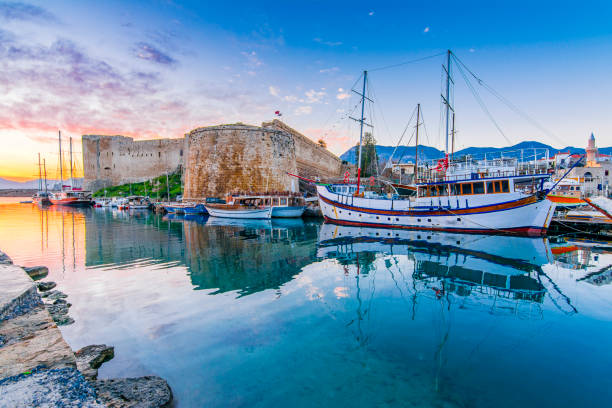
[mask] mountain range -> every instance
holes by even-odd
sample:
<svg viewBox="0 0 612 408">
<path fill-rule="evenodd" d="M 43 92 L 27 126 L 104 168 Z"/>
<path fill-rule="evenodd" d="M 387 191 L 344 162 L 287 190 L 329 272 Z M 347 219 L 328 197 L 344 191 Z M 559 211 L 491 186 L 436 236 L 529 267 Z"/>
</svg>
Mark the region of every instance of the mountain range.
<svg viewBox="0 0 612 408">
<path fill-rule="evenodd" d="M 570 146 L 560 149 L 538 142 L 532 141 L 526 141 L 515 145 L 501 148 L 487 147 L 468 147 L 455 152 L 453 157 L 457 158 L 466 155 L 470 155 L 476 158 L 484 158 L 485 152 L 489 158 L 500 157 L 501 153 L 505 157 L 520 157 L 523 149 L 523 158 L 526 160 L 533 160 L 533 149 L 537 149 L 536 154 L 537 159 L 545 157 L 547 149 L 549 158 L 559 152 L 569 152 L 572 154 L 584 154 L 586 149 Z M 415 146 L 398 146 L 393 158 L 394 163 L 398 161 L 402 163 L 414 162 L 415 156 Z M 419 161 L 437 159 L 444 157 L 444 152 L 432 147 L 419 145 Z M 378 157 L 379 163 L 386 163 L 392 155 L 395 148 L 394 146 L 388 146 L 376 145 L 376 150 Z M 354 146 L 340 156 L 341 159 L 353 164 L 357 162 L 357 146 Z M 606 147 L 602 148 L 598 148 L 599 153 L 608 155 L 612 154 L 612 147 Z"/>
<path fill-rule="evenodd" d="M 10 180 L 2 178 L 0 178 L 0 189 L 39 189 L 39 180 L 37 179 L 20 182 Z M 59 189 L 59 180 L 53 180 L 47 179 L 47 185 L 49 190 Z M 82 185 L 82 178 L 75 178 L 74 181 L 76 187 Z M 64 180 L 65 185 L 69 184 L 69 180 Z"/>
</svg>

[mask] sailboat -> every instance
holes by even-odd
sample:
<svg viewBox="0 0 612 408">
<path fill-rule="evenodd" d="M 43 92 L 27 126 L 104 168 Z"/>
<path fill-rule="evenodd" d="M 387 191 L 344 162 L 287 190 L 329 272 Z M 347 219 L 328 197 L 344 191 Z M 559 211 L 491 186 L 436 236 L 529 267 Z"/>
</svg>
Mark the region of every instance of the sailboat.
<svg viewBox="0 0 612 408">
<path fill-rule="evenodd" d="M 360 142 L 356 185 L 318 183 L 317 192 L 321 210 L 326 221 L 342 225 L 387 228 L 415 229 L 472 233 L 530 235 L 545 235 L 550 224 L 556 204 L 546 199 L 547 190 L 543 188 L 543 182 L 551 176 L 547 173 L 527 172 L 519 169 L 517 158 L 507 158 L 479 161 L 473 160 L 449 161 L 449 120 L 452 109 L 450 100 L 451 74 L 451 51 L 448 49 L 446 67 L 446 96 L 441 95 L 446 112 L 446 156 L 439 160 L 436 167 L 420 174 L 416 181 L 416 197 L 387 196 L 368 191 L 361 191 L 361 146 L 365 121 L 364 108 L 366 98 L 367 70 L 363 75 L 363 91 L 361 97 Z"/>
<path fill-rule="evenodd" d="M 49 199 L 50 196 L 47 190 L 46 170 L 46 166 L 43 158 L 44 174 L 44 190 L 43 187 L 43 181 L 42 174 L 40 156 L 40 152 L 38 155 L 39 183 L 39 187 L 37 193 L 32 197 L 33 201 L 40 205 L 48 205 L 52 203 Z"/>
<path fill-rule="evenodd" d="M 62 150 L 61 131 L 58 132 L 59 142 L 60 164 L 60 191 L 52 193 L 50 199 L 51 203 L 55 205 L 80 206 L 90 206 L 92 203 L 92 193 L 88 191 L 83 191 L 82 188 L 76 188 L 74 185 L 72 151 L 72 138 L 70 138 L 70 186 L 65 186 L 63 182 L 63 173 Z M 65 187 L 69 187 L 69 189 L 65 189 Z"/>
</svg>

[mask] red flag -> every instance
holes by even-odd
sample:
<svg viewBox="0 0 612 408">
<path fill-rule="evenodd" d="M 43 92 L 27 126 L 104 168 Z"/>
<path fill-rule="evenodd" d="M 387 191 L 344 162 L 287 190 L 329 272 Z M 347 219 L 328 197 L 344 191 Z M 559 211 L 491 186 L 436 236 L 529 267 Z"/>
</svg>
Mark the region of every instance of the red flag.
<svg viewBox="0 0 612 408">
<path fill-rule="evenodd" d="M 281 112 L 277 110 L 276 112 L 275 110 L 275 115 L 280 117 L 281 115 L 282 117 L 282 113 Z"/>
</svg>

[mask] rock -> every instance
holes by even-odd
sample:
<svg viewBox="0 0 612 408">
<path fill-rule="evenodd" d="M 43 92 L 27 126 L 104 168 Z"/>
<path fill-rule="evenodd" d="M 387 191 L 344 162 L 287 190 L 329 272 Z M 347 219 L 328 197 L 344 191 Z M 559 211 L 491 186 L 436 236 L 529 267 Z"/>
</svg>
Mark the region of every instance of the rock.
<svg viewBox="0 0 612 408">
<path fill-rule="evenodd" d="M 143 376 L 145 377 L 98 380 L 92 383 L 98 395 L 98 400 L 109 407 L 117 408 L 132 407 L 153 408 L 164 407 L 168 407 L 172 401 L 172 392 L 166 381 L 159 377 L 155 376 Z"/>
<path fill-rule="evenodd" d="M 45 266 L 34 266 L 32 267 L 25 267 L 23 268 L 30 277 L 34 280 L 38 280 L 43 278 L 47 276 L 49 271 L 47 267 Z"/>
<path fill-rule="evenodd" d="M 7 264 L 9 265 L 13 263 L 10 257 L 4 253 L 5 252 L 0 251 L 0 264 Z"/>
<path fill-rule="evenodd" d="M 68 310 L 71 304 L 66 302 L 61 299 L 64 302 L 51 304 L 47 303 L 44 304 L 46 308 L 50 314 L 52 318 L 58 326 L 67 325 L 74 323 L 74 319 L 68 316 Z"/>
<path fill-rule="evenodd" d="M 104 362 L 111 360 L 114 356 L 114 347 L 103 345 L 89 345 L 78 350 L 75 354 L 78 369 L 86 379 L 91 380 L 97 379 L 98 369 Z"/>
<path fill-rule="evenodd" d="M 72 304 L 67 302 L 65 299 L 61 298 L 53 301 L 53 304 L 56 305 L 66 305 L 67 307 L 71 307 L 72 305 Z"/>
<path fill-rule="evenodd" d="M 48 370 L 40 367 L 2 380 L 0 380 L 0 407 L 22 408 L 31 407 L 63 407 L 78 408 L 82 407 L 95 408 L 105 407 L 97 401 L 93 386 L 85 380 L 75 368 L 50 369 Z"/>
<path fill-rule="evenodd" d="M 53 316 L 53 319 L 55 323 L 59 326 L 63 326 L 72 324 L 76 321 L 74 319 L 67 315 L 64 315 L 60 316 Z"/>
<path fill-rule="evenodd" d="M 76 361 L 74 353 L 64 340 L 60 331 L 57 326 L 50 317 L 48 312 L 41 305 L 27 313 L 2 322 L 0 326 L 0 335 L 4 343 L 0 349 L 0 379 L 20 374 L 40 366 L 48 368 L 60 368 L 71 367 L 76 369 Z M 2 406 L 3 397 L 0 397 L 0 406 Z"/>
<path fill-rule="evenodd" d="M 48 300 L 54 300 L 67 298 L 67 295 L 60 291 L 56 290 L 49 290 L 51 291 L 42 292 L 40 296 L 47 299 Z"/>
<path fill-rule="evenodd" d="M 48 281 L 50 282 L 39 282 L 37 285 L 39 291 L 41 292 L 45 292 L 50 290 L 56 287 L 56 283 L 54 282 Z"/>
</svg>

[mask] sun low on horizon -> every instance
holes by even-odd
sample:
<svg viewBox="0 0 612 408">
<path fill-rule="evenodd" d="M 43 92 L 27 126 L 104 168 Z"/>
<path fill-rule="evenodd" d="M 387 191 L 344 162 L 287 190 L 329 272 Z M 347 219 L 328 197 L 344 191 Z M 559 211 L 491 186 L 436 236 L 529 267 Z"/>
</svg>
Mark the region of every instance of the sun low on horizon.
<svg viewBox="0 0 612 408">
<path fill-rule="evenodd" d="M 426 4 L 407 2 L 316 2 L 294 3 L 261 2 L 127 1 L 0 1 L 0 178 L 18 181 L 38 179 L 38 154 L 45 162 L 49 178 L 57 179 L 60 168 L 58 130 L 62 133 L 63 172 L 69 171 L 69 144 L 72 137 L 74 176 L 83 176 L 81 135 L 124 135 L 138 140 L 181 137 L 197 127 L 234 123 L 258 125 L 277 118 L 317 143 L 321 139 L 332 153 L 340 156 L 359 141 L 357 122 L 361 74 L 367 69 L 374 109 L 366 115 L 378 144 L 389 146 L 407 142 L 401 138 L 416 104 L 420 102 L 427 131 L 422 144 L 442 149 L 440 114 L 441 75 L 447 49 L 453 52 L 471 73 L 501 96 L 472 89 L 459 70 L 454 73 L 458 146 L 504 147 L 527 140 L 545 143 L 559 149 L 569 146 L 583 147 L 587 136 L 594 131 L 600 146 L 612 146 L 612 123 L 606 118 L 612 105 L 606 96 L 612 92 L 608 71 L 612 57 L 612 3 L 588 2 L 576 10 L 574 3 L 494 5 L 484 2 Z"/>
</svg>

